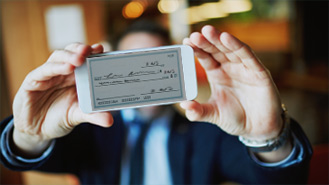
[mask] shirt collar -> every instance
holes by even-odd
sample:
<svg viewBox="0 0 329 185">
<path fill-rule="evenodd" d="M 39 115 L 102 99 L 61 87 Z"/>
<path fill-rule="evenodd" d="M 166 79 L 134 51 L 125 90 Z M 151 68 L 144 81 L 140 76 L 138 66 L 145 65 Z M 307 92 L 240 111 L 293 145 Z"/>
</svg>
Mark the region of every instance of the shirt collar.
<svg viewBox="0 0 329 185">
<path fill-rule="evenodd" d="M 140 115 L 136 109 L 124 109 L 120 111 L 124 123 L 127 124 L 131 122 L 136 122 L 147 123 L 148 121 Z M 174 112 L 172 107 L 169 106 L 164 109 L 162 114 L 158 117 L 153 120 L 152 123 L 155 122 L 163 122 L 170 123 L 174 115 Z"/>
</svg>

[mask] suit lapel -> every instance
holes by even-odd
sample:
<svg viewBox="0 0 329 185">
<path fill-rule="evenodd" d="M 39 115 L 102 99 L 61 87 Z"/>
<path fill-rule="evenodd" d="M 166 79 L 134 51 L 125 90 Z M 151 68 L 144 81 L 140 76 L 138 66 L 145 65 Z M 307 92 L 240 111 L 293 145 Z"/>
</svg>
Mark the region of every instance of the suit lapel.
<svg viewBox="0 0 329 185">
<path fill-rule="evenodd" d="M 117 184 L 121 183 L 120 182 L 121 172 L 121 168 L 122 154 L 124 149 L 126 136 L 126 129 L 123 120 L 121 116 L 120 111 L 113 111 L 115 112 L 111 112 L 113 116 L 115 122 L 111 128 L 113 127 L 113 133 L 111 133 L 113 140 L 114 143 L 112 145 L 110 153 L 117 156 L 113 159 L 117 160 L 113 163 L 117 164 L 115 166 L 116 171 L 115 182 Z M 115 146 L 117 147 L 112 147 Z"/>
<path fill-rule="evenodd" d="M 190 176 L 190 170 L 189 166 L 191 146 L 192 146 L 190 140 L 188 136 L 188 129 L 189 129 L 188 125 L 187 120 L 178 114 L 176 114 L 173 120 L 174 120 L 171 127 L 171 130 L 168 143 L 168 151 L 170 163 L 171 173 L 174 185 L 175 184 L 187 184 L 191 182 L 189 182 Z"/>
</svg>

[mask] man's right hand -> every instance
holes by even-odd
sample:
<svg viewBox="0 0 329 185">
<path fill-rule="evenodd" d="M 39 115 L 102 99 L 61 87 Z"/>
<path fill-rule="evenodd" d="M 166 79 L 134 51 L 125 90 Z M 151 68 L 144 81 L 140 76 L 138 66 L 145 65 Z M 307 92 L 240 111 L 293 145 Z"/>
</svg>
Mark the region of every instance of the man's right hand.
<svg viewBox="0 0 329 185">
<path fill-rule="evenodd" d="M 71 132 L 74 127 L 83 122 L 89 122 L 93 124 L 105 127 L 110 127 L 113 123 L 112 115 L 108 112 L 90 114 L 86 114 L 81 111 L 78 104 L 75 82 L 74 69 L 80 66 L 84 63 L 86 57 L 91 54 L 102 53 L 104 48 L 98 44 L 92 46 L 84 45 L 79 43 L 75 43 L 67 46 L 64 50 L 56 50 L 45 63 L 28 74 L 22 84 L 15 97 L 13 105 L 14 123 L 14 132 L 13 137 L 17 150 L 27 156 L 38 156 L 45 150 L 52 139 L 64 136 Z"/>
</svg>

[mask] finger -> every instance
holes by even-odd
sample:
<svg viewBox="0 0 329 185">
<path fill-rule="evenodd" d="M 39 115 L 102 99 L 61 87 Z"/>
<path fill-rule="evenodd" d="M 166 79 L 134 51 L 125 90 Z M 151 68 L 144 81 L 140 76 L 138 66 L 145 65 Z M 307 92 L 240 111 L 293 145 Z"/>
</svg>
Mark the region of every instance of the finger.
<svg viewBox="0 0 329 185">
<path fill-rule="evenodd" d="M 216 113 L 215 109 L 214 108 L 211 104 L 200 104 L 199 102 L 195 101 L 184 101 L 186 102 L 182 102 L 180 105 L 185 111 L 186 117 L 191 121 L 203 121 L 208 122 L 215 123 L 215 120 L 219 120 L 219 113 Z"/>
<path fill-rule="evenodd" d="M 80 43 L 74 43 L 67 45 L 64 50 L 70 51 L 70 52 L 78 54 L 83 56 L 86 57 L 92 52 L 92 50 L 91 46 Z"/>
<path fill-rule="evenodd" d="M 191 42 L 196 46 L 205 52 L 211 54 L 214 59 L 218 62 L 222 64 L 227 62 L 229 61 L 225 54 L 216 47 L 215 46 L 215 45 L 207 40 L 202 34 L 198 33 L 192 33 L 190 37 Z"/>
<path fill-rule="evenodd" d="M 87 122 L 100 126 L 105 127 L 109 127 L 113 125 L 113 119 L 112 115 L 108 112 L 104 112 L 106 113 L 97 113 L 87 114 L 83 114 L 83 120 L 80 121 L 83 122 Z"/>
<path fill-rule="evenodd" d="M 205 70 L 211 70 L 217 68 L 221 64 L 214 60 L 214 59 L 210 54 L 205 52 L 196 46 L 191 42 L 189 38 L 185 38 L 183 41 L 183 44 L 191 46 L 193 48 L 195 55 L 199 60 L 200 63 Z"/>
<path fill-rule="evenodd" d="M 182 107 L 185 111 L 185 114 L 187 118 L 191 121 L 198 121 L 201 117 L 202 113 L 203 115 L 203 111 L 200 107 L 197 102 L 193 101 L 185 101 L 180 103 L 181 109 Z"/>
<path fill-rule="evenodd" d="M 201 31 L 205 39 L 207 39 L 209 43 L 210 43 L 215 46 L 218 50 L 219 51 L 217 55 L 215 56 L 218 58 L 215 58 L 223 64 L 225 62 L 231 62 L 240 63 L 242 62 L 240 58 L 237 56 L 221 42 L 220 37 L 220 35 L 224 32 L 221 32 L 216 29 L 212 26 L 206 25 L 208 26 L 203 27 Z"/>
<path fill-rule="evenodd" d="M 196 46 L 197 46 L 204 51 L 208 53 L 212 53 L 211 54 L 219 52 L 221 52 L 212 44 L 201 34 L 197 32 L 195 32 L 191 34 L 190 37 L 191 42 Z"/>
<path fill-rule="evenodd" d="M 207 40 L 211 43 L 215 45 L 220 51 L 222 51 L 230 62 L 240 62 L 244 64 L 247 68 L 254 70 L 262 70 L 265 68 L 257 58 L 251 49 L 245 44 L 233 36 L 229 34 L 226 32 L 221 32 L 217 30 L 212 26 L 207 25 L 202 28 L 202 33 Z"/>
<path fill-rule="evenodd" d="M 65 50 L 55 50 L 48 59 L 47 62 L 52 62 L 67 63 L 76 66 L 81 66 L 85 60 L 85 56 L 81 54 L 72 52 L 73 51 Z"/>
<path fill-rule="evenodd" d="M 108 127 L 112 126 L 114 121 L 113 120 L 112 114 L 109 112 L 103 112 L 93 113 L 87 114 L 82 112 L 80 108 L 76 108 L 72 115 L 73 120 L 71 122 L 73 126 L 76 126 L 82 123 L 89 122 L 87 123 L 92 123 L 92 124 L 104 127 Z"/>
<path fill-rule="evenodd" d="M 217 47 L 218 50 L 222 52 L 227 53 L 232 52 L 224 45 L 223 44 L 219 38 L 220 36 L 223 32 L 218 31 L 217 29 L 212 26 L 208 25 L 207 25 L 202 28 L 201 32 L 208 41 L 216 47 Z"/>
<path fill-rule="evenodd" d="M 34 70 L 28 74 L 24 81 L 22 85 L 26 90 L 44 90 L 49 88 L 53 86 L 55 81 L 56 82 L 60 84 L 61 80 L 55 79 L 52 78 L 63 75 L 65 76 L 73 73 L 75 67 L 70 64 L 66 63 L 44 63 L 43 65 Z M 48 81 L 52 79 L 53 79 L 52 81 Z"/>
<path fill-rule="evenodd" d="M 232 53 L 240 58 L 242 63 L 248 68 L 254 70 L 261 71 L 265 69 L 263 65 L 258 59 L 250 48 L 245 44 L 230 34 L 225 32 L 224 32 L 219 37 L 224 46 L 228 49 L 231 50 Z"/>
<path fill-rule="evenodd" d="M 93 54 L 103 53 L 104 49 L 104 47 L 100 44 L 95 44 L 91 46 L 92 51 L 90 52 Z"/>
</svg>

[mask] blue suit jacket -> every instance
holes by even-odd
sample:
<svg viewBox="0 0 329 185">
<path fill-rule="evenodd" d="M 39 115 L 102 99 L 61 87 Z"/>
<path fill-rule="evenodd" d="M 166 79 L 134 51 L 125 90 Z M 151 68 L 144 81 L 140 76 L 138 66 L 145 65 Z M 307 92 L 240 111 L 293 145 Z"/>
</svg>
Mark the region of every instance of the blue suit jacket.
<svg viewBox="0 0 329 185">
<path fill-rule="evenodd" d="M 304 149 L 304 154 L 301 161 L 292 165 L 285 167 L 264 167 L 256 163 L 250 156 L 246 147 L 238 141 L 237 137 L 229 135 L 224 132 L 218 127 L 212 124 L 206 123 L 192 123 L 177 114 L 172 125 L 168 145 L 169 158 L 173 181 L 176 184 L 212 184 L 230 181 L 246 184 L 263 184 L 267 183 L 276 184 L 282 183 L 286 184 L 307 183 L 308 167 L 312 152 L 310 145 L 307 139 L 299 125 L 293 121 L 291 127 L 293 132 L 301 143 Z M 11 164 L 1 155 L 1 162 L 10 169 L 17 170 L 29 170 L 33 169 L 50 172 L 71 173 L 77 175 L 80 179 L 81 183 L 90 184 L 115 184 L 119 183 L 120 175 L 120 164 L 123 147 L 125 131 L 123 121 L 120 114 L 113 113 L 115 122 L 113 126 L 109 128 L 103 128 L 93 125 L 85 123 L 78 126 L 67 136 L 57 139 L 52 153 L 46 160 L 32 164 L 25 164 L 18 166 Z M 1 123 L 1 135 L 5 126 L 11 118 L 8 118 Z"/>
</svg>

